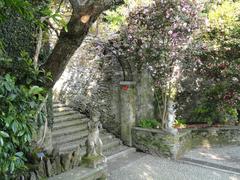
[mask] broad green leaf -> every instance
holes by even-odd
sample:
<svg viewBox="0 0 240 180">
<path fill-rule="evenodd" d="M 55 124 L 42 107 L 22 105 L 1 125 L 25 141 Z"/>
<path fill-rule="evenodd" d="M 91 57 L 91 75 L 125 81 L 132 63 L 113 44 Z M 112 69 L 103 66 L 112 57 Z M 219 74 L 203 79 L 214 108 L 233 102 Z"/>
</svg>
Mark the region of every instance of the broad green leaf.
<svg viewBox="0 0 240 180">
<path fill-rule="evenodd" d="M 17 152 L 15 155 L 21 158 L 23 156 L 23 152 Z"/>
<path fill-rule="evenodd" d="M 16 133 L 18 129 L 18 124 L 14 121 L 11 125 L 11 127 L 14 133 Z"/>
<path fill-rule="evenodd" d="M 3 146 L 4 144 L 3 138 L 1 136 L 0 138 L 0 146 Z"/>
<path fill-rule="evenodd" d="M 38 86 L 34 86 L 32 87 L 31 88 L 29 92 L 29 94 L 34 95 L 41 93 L 43 90 L 44 89 Z"/>
<path fill-rule="evenodd" d="M 14 144 L 19 145 L 20 143 L 19 144 L 19 139 L 16 139 L 13 135 L 12 139 L 13 143 L 16 143 Z"/>
<path fill-rule="evenodd" d="M 9 134 L 3 131 L 0 131 L 0 135 L 3 137 L 8 138 L 9 136 Z"/>
<path fill-rule="evenodd" d="M 14 172 L 15 168 L 15 166 L 14 162 L 11 162 L 10 167 L 10 171 L 11 173 Z"/>
<path fill-rule="evenodd" d="M 22 136 L 25 132 L 24 131 L 20 131 L 17 135 L 18 136 Z"/>
</svg>

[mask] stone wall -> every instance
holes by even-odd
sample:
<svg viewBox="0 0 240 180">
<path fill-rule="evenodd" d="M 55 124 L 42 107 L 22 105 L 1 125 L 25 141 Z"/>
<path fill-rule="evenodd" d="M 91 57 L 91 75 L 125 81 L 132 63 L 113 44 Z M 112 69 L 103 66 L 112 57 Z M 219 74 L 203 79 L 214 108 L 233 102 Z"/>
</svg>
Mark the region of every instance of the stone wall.
<svg viewBox="0 0 240 180">
<path fill-rule="evenodd" d="M 133 146 L 142 151 L 150 154 L 159 156 L 170 157 L 176 159 L 180 157 L 188 150 L 191 148 L 191 131 L 188 131 L 182 132 L 175 136 L 165 131 L 158 130 L 154 129 L 148 129 L 136 127 L 132 129 L 133 142 Z"/>
<path fill-rule="evenodd" d="M 81 46 L 74 54 L 61 77 L 54 87 L 54 99 L 63 102 L 88 115 L 93 109 L 101 112 L 101 117 L 100 119 L 103 124 L 103 127 L 118 136 L 120 136 L 121 130 L 120 131 L 121 124 L 120 119 L 120 82 L 124 80 L 123 70 L 121 65 L 116 57 L 105 52 L 104 46 L 100 40 L 92 37 L 88 37 Z M 137 83 L 137 93 L 136 104 L 137 119 L 142 119 L 153 118 L 154 110 L 153 100 L 154 101 L 151 77 L 147 70 L 145 70 L 141 73 L 134 73 L 134 79 Z"/>
<path fill-rule="evenodd" d="M 223 127 L 217 128 L 214 127 L 201 129 L 193 129 L 191 130 L 192 138 L 192 147 L 211 147 L 215 146 L 232 145 L 240 145 L 240 127 L 238 126 L 229 127 L 231 126 L 227 127 Z"/>
<path fill-rule="evenodd" d="M 93 110 L 93 109 L 101 112 L 101 117 L 100 119 L 104 127 L 108 129 L 117 136 L 120 132 L 119 111 L 119 82 L 123 79 L 122 70 L 120 65 L 117 60 L 112 57 L 107 56 L 103 56 L 104 50 L 101 45 L 98 44 L 100 41 L 95 38 L 88 37 L 74 55 L 71 59 L 59 81 L 58 81 L 54 87 L 54 99 L 58 100 L 71 106 L 83 113 L 89 115 L 89 112 Z"/>
<path fill-rule="evenodd" d="M 132 129 L 133 146 L 142 151 L 154 155 L 169 157 L 176 159 L 180 158 L 184 153 L 192 148 L 205 147 L 209 147 L 229 145 L 240 145 L 240 127 L 237 126 L 233 127 L 209 128 L 194 129 L 190 129 L 182 130 L 175 136 L 164 131 L 153 129 L 147 129 L 136 127 Z"/>
</svg>

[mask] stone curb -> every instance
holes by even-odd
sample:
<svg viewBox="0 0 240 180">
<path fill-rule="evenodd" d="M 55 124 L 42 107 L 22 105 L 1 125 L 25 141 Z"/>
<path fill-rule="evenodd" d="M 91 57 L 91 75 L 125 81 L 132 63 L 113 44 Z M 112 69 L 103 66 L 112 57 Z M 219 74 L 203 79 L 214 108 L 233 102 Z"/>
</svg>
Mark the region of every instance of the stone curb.
<svg viewBox="0 0 240 180">
<path fill-rule="evenodd" d="M 130 148 L 125 150 L 119 152 L 119 153 L 112 155 L 108 157 L 107 156 L 107 161 L 109 161 L 113 159 L 127 155 L 133 152 L 136 152 L 136 149 L 134 148 Z"/>
<path fill-rule="evenodd" d="M 179 160 L 178 161 L 178 162 L 186 164 L 194 165 L 202 167 L 209 169 L 209 168 L 212 169 L 224 172 L 233 174 L 238 175 L 240 175 L 240 170 L 239 168 L 235 168 L 227 166 L 221 165 L 218 164 L 205 161 L 198 160 L 190 158 L 183 158 Z"/>
</svg>

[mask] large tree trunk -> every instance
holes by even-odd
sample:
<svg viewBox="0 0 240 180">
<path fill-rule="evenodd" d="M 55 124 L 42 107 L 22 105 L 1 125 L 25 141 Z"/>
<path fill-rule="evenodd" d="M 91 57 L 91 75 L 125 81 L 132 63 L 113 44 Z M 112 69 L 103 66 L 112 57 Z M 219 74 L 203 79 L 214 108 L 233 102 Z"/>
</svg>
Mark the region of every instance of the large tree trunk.
<svg viewBox="0 0 240 180">
<path fill-rule="evenodd" d="M 52 75 L 52 81 L 47 83 L 45 87 L 52 88 L 63 72 L 67 64 L 74 53 L 81 44 L 86 36 L 91 26 L 96 20 L 102 12 L 112 7 L 112 6 L 122 4 L 124 0 L 69 0 L 71 4 L 73 9 L 73 13 L 67 26 L 67 32 L 63 28 L 60 34 L 58 41 L 51 54 L 43 66 L 46 72 L 50 72 Z"/>
</svg>

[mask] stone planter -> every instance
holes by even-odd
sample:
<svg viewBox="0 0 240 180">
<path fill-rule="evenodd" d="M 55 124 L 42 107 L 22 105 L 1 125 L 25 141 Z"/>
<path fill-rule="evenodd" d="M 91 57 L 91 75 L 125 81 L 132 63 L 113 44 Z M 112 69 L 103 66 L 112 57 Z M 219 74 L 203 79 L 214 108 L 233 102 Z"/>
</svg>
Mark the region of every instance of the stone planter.
<svg viewBox="0 0 240 180">
<path fill-rule="evenodd" d="M 187 130 L 179 133 L 176 135 L 171 134 L 168 132 L 160 130 L 154 129 L 148 129 L 136 127 L 135 126 L 132 130 L 133 146 L 142 151 L 150 154 L 155 155 L 173 158 L 173 159 L 177 159 L 181 157 L 187 150 L 191 149 L 191 130 Z"/>
</svg>

